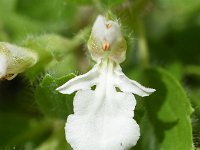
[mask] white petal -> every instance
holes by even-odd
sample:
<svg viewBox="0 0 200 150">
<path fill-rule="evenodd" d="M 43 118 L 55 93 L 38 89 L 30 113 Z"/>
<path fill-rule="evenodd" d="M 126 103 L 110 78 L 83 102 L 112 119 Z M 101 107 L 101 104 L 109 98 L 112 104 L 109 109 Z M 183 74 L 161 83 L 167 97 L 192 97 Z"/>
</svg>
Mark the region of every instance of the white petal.
<svg viewBox="0 0 200 150">
<path fill-rule="evenodd" d="M 134 93 L 143 96 L 150 94 L 153 90 L 144 87 L 138 83 L 127 78 L 122 72 L 120 66 L 116 66 L 116 63 L 114 63 L 109 60 L 102 60 L 102 62 L 97 64 L 92 70 L 85 74 L 81 76 L 75 78 L 71 80 L 62 86 L 57 89 L 62 93 L 66 93 L 68 94 L 74 91 L 79 90 L 76 94 L 74 98 L 74 114 L 69 116 L 65 127 L 66 138 L 74 150 L 127 150 L 136 144 L 139 138 L 140 134 L 140 130 L 138 125 L 134 119 L 134 111 L 136 103 L 135 97 L 131 94 Z M 91 85 L 96 85 L 96 90 L 90 90 Z M 123 92 L 117 92 L 115 87 L 119 87 Z"/>
<path fill-rule="evenodd" d="M 106 18 L 100 15 L 99 15 L 96 20 L 94 24 L 92 29 L 92 33 L 91 33 L 97 41 L 96 42 L 100 43 L 101 45 L 104 40 L 108 41 L 111 46 L 115 41 L 116 43 L 117 39 L 122 38 L 121 30 L 119 25 L 118 22 L 110 20 L 107 21 Z M 109 23 L 110 27 L 106 27 Z"/>
<path fill-rule="evenodd" d="M 85 74 L 78 76 L 68 81 L 68 82 L 61 86 L 56 89 L 57 90 L 61 93 L 66 94 L 70 94 L 74 92 L 75 91 L 87 89 L 88 89 L 92 88 L 90 87 L 96 84 L 96 80 L 99 74 L 97 67 L 97 65 L 95 65 L 92 70 L 91 70 Z"/>
<path fill-rule="evenodd" d="M 90 90 L 86 90 L 80 91 L 76 94 L 74 101 L 74 115 L 68 116 L 67 122 L 65 127 L 67 140 L 71 145 L 74 150 L 127 150 L 136 144 L 137 140 L 139 139 L 140 133 L 139 127 L 137 123 L 132 119 L 133 115 L 133 110 L 135 106 L 136 102 L 134 97 L 131 93 L 126 93 L 116 92 L 109 96 L 105 96 L 101 89 L 98 91 L 102 93 L 96 93 L 97 90 L 94 91 Z M 100 98 L 98 97 L 103 94 L 103 97 Z"/>
<path fill-rule="evenodd" d="M 0 78 L 4 77 L 6 75 L 7 65 L 8 65 L 7 62 L 6 56 L 0 54 Z"/>
<path fill-rule="evenodd" d="M 121 91 L 125 92 L 129 92 L 135 94 L 136 94 L 143 97 L 146 96 L 147 96 L 156 91 L 156 90 L 151 88 L 147 88 L 143 86 L 137 82 L 133 80 L 130 80 L 122 71 L 121 67 L 119 65 L 118 67 L 115 71 L 116 75 L 115 80 L 115 86 L 119 88 L 120 88 Z"/>
<path fill-rule="evenodd" d="M 95 21 L 95 22 L 92 28 L 92 33 L 90 34 L 93 34 L 96 40 L 102 41 L 105 39 L 103 39 L 105 34 L 106 28 L 106 21 L 105 17 L 104 17 L 100 15 L 99 15 Z"/>
<path fill-rule="evenodd" d="M 118 23 L 119 22 L 109 21 L 108 20 L 107 24 L 111 24 L 111 27 L 105 31 L 104 39 L 105 37 L 112 46 L 113 47 L 114 42 L 118 42 L 118 40 L 116 40 L 122 38 L 122 35 L 120 27 Z"/>
</svg>

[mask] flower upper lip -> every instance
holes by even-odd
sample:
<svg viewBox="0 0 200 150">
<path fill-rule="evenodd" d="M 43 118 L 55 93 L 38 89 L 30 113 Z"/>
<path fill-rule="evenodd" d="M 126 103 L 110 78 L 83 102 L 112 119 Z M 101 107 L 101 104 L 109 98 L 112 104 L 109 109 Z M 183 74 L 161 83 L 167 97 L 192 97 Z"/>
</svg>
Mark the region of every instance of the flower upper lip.
<svg viewBox="0 0 200 150">
<path fill-rule="evenodd" d="M 118 38 L 122 36 L 119 24 L 117 22 L 110 20 L 106 20 L 106 18 L 100 15 L 99 15 L 95 22 L 94 27 L 93 25 L 92 33 L 98 42 L 99 42 L 101 46 L 103 51 L 107 51 L 111 49 L 112 46 L 116 40 Z"/>
<path fill-rule="evenodd" d="M 98 60 L 108 58 L 115 62 L 120 63 L 124 61 L 127 47 L 127 45 L 124 37 L 119 23 L 118 20 L 112 20 L 100 15 L 99 15 L 95 21 L 94 25 L 93 25 L 91 33 L 87 46 L 93 60 L 98 61 Z"/>
</svg>

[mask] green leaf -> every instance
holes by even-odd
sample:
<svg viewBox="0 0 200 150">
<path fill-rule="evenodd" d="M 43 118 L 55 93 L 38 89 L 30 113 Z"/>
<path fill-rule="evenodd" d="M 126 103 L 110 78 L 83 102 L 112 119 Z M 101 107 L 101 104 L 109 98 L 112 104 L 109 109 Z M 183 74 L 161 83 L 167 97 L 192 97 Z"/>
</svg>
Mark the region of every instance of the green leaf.
<svg viewBox="0 0 200 150">
<path fill-rule="evenodd" d="M 87 38 L 89 32 L 88 28 L 85 28 L 82 30 L 72 38 L 71 39 L 60 36 L 56 34 L 48 34 L 37 36 L 30 36 L 22 42 L 22 46 L 30 48 L 32 49 L 38 54 L 39 58 L 39 62 L 27 72 L 26 71 L 26 76 L 30 79 L 34 79 L 37 75 L 45 70 L 52 72 L 54 73 L 52 74 L 58 74 L 55 76 L 59 77 L 63 75 L 63 72 L 68 73 L 69 71 L 72 72 L 76 69 L 76 65 L 77 63 L 76 58 L 76 54 L 75 53 L 78 49 L 80 45 L 83 41 L 83 39 Z"/>
<path fill-rule="evenodd" d="M 74 77 L 74 75 L 72 74 L 70 74 L 64 77 L 58 79 L 54 79 L 53 77 L 48 74 L 43 78 L 43 79 L 39 86 L 37 87 L 35 95 L 36 100 L 38 104 L 40 111 L 48 117 L 57 118 L 66 119 L 67 115 L 71 114 L 73 111 L 72 100 L 73 102 L 73 95 L 66 95 L 60 94 L 57 90 L 56 92 L 56 88 L 60 86 L 70 79 Z"/>
<path fill-rule="evenodd" d="M 81 5 L 86 4 L 92 4 L 93 2 L 93 0 L 72 0 L 74 1 L 69 0 L 65 0 L 66 3 L 73 4 L 77 4 Z"/>
<path fill-rule="evenodd" d="M 192 117 L 193 135 L 193 138 L 194 144 L 196 147 L 200 147 L 200 139 L 199 141 L 200 137 L 200 88 L 194 89 L 194 88 L 189 91 L 189 95 L 192 105 L 194 109 L 194 111 Z"/>
<path fill-rule="evenodd" d="M 118 5 L 124 1 L 122 0 L 101 0 L 102 3 L 108 6 L 111 6 Z"/>
<path fill-rule="evenodd" d="M 102 1 L 98 0 L 64 0 L 68 3 L 73 4 L 80 4 L 78 5 L 83 4 L 81 5 L 86 4 L 91 4 L 89 5 L 96 4 L 102 4 L 108 6 L 108 7 L 111 6 L 119 4 L 123 2 L 123 0 L 100 0 Z"/>
<path fill-rule="evenodd" d="M 16 3 L 16 0 L 8 0 L 10 1 L 5 0 L 1 0 L 0 3 L 0 7 L 1 11 L 12 12 L 15 7 Z M 0 15 L 4 15 L 2 14 L 0 14 Z"/>
<path fill-rule="evenodd" d="M 47 68 L 47 71 L 54 77 L 59 77 L 57 78 L 61 77 L 65 76 L 65 75 L 75 71 L 77 67 L 77 62 L 76 57 L 72 54 L 68 54 L 65 58 L 60 61 L 55 60 L 50 63 Z"/>
<path fill-rule="evenodd" d="M 194 149 L 193 145 L 192 136 L 192 130 L 190 116 L 192 112 L 192 109 L 186 94 L 178 81 L 171 75 L 166 71 L 162 69 L 149 69 L 144 72 L 140 76 L 142 76 L 143 82 L 145 81 L 147 85 L 152 87 L 156 89 L 157 91 L 148 97 L 143 99 L 145 108 L 142 110 L 145 111 L 143 116 L 139 123 L 141 128 L 141 137 L 137 145 L 134 149 L 143 150 L 161 150 L 159 149 L 168 150 L 190 150 Z"/>
<path fill-rule="evenodd" d="M 200 113 L 200 88 L 196 88 L 198 89 L 191 89 L 191 91 L 189 93 L 190 98 L 193 105 L 197 107 L 198 107 Z M 199 117 L 200 119 L 200 116 Z"/>
<path fill-rule="evenodd" d="M 53 123 L 52 121 L 43 119 L 44 120 L 38 121 L 40 120 L 29 119 L 29 121 L 28 128 L 27 128 L 22 132 L 19 134 L 17 134 L 13 135 L 13 137 L 9 139 L 9 145 L 13 145 L 25 147 L 29 146 L 34 147 L 38 145 L 42 141 L 51 133 L 53 127 Z M 14 125 L 13 128 L 14 130 Z"/>
<path fill-rule="evenodd" d="M 28 128 L 28 121 L 29 119 L 27 117 L 21 116 L 17 114 L 11 114 L 1 113 L 0 116 L 1 123 L 0 124 L 0 134 L 2 138 L 1 137 L 0 143 L 1 146 L 6 145 L 8 144 L 13 137 L 15 137 L 15 135 L 18 135 Z"/>
<path fill-rule="evenodd" d="M 182 64 L 179 62 L 172 62 L 174 63 L 170 63 L 166 68 L 168 71 L 169 72 L 179 81 L 181 81 L 183 78 L 184 69 Z"/>
<path fill-rule="evenodd" d="M 72 51 L 80 45 L 80 39 L 69 39 L 62 36 L 60 36 L 56 34 L 43 34 L 45 35 L 35 36 L 30 36 L 24 40 L 22 44 L 23 46 L 31 48 L 38 52 L 41 57 L 43 57 L 40 55 L 45 55 L 40 52 L 42 51 L 46 51 L 46 53 L 50 53 L 54 58 L 58 60 L 62 58 L 67 54 Z"/>
<path fill-rule="evenodd" d="M 164 33 L 170 29 L 180 30 L 187 26 L 191 23 L 191 19 L 196 16 L 196 15 L 199 11 L 200 7 L 200 1 L 198 0 L 193 0 L 191 3 L 190 0 L 178 0 L 174 1 L 160 0 L 156 0 L 157 5 L 158 7 L 154 9 L 151 13 L 151 16 L 148 16 L 148 18 L 152 23 L 152 32 L 150 32 L 154 35 L 160 35 Z"/>
<path fill-rule="evenodd" d="M 1 122 L 0 127 L 0 132 L 1 138 L 0 145 L 0 149 L 4 149 L 8 148 L 9 149 L 13 149 L 13 147 L 16 147 L 16 149 L 19 147 L 26 147 L 26 146 L 29 142 L 29 146 L 31 143 L 32 147 L 33 147 L 37 145 L 41 142 L 41 140 L 45 139 L 47 135 L 51 132 L 53 124 L 52 121 L 46 120 L 42 120 L 30 119 L 30 117 L 22 114 L 10 113 L 0 113 L 0 118 Z"/>
</svg>

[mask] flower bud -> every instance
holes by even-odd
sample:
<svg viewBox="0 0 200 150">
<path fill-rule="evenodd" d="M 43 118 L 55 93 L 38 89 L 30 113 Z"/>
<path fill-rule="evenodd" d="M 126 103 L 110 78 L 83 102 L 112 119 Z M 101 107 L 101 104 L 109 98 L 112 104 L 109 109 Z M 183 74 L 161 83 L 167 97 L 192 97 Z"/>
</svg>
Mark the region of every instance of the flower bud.
<svg viewBox="0 0 200 150">
<path fill-rule="evenodd" d="M 0 79 L 3 79 L 12 80 L 17 74 L 22 72 L 28 68 L 32 66 L 37 63 L 38 58 L 37 54 L 33 52 L 29 49 L 21 47 L 4 42 L 0 42 Z"/>
</svg>

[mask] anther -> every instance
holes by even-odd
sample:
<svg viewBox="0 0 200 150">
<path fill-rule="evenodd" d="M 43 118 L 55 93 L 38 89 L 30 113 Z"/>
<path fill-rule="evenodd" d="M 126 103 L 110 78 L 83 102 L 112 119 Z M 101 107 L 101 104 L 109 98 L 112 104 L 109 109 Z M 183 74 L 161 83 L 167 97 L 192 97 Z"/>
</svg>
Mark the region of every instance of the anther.
<svg viewBox="0 0 200 150">
<path fill-rule="evenodd" d="M 113 26 L 111 25 L 113 24 L 109 23 L 107 24 L 106 25 L 107 29 L 111 28 Z"/>
<path fill-rule="evenodd" d="M 108 51 L 110 48 L 110 44 L 106 41 L 104 41 L 102 47 L 104 51 Z"/>
</svg>

